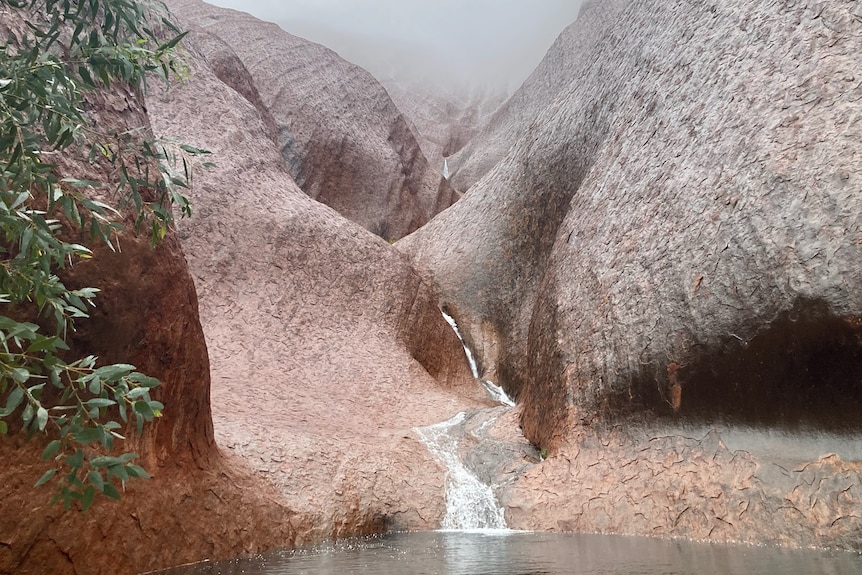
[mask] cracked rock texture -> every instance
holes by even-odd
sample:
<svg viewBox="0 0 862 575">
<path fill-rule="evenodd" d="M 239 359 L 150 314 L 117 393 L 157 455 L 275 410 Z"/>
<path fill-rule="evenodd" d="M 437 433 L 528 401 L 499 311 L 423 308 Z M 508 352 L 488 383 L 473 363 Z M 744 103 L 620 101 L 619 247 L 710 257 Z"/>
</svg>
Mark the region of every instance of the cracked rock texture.
<svg viewBox="0 0 862 575">
<path fill-rule="evenodd" d="M 510 526 L 525 529 L 647 535 L 727 542 L 769 543 L 792 547 L 829 547 L 860 550 L 861 463 L 823 450 L 822 455 L 796 459 L 745 449 L 728 448 L 717 429 L 704 433 L 647 431 L 641 423 L 600 430 L 583 429 L 557 455 L 529 469 L 501 496 Z M 819 436 L 820 445 L 828 442 Z M 746 432 L 756 437 L 757 431 Z"/>
<path fill-rule="evenodd" d="M 591 64 L 595 50 L 601 50 L 607 28 L 615 23 L 623 9 L 629 4 L 630 0 L 603 0 L 599 2 L 585 2 L 576 21 L 567 27 L 556 40 L 540 63 L 517 91 L 493 112 L 491 116 L 479 122 L 475 135 L 461 148 L 453 151 L 449 163 L 451 173 L 450 180 L 456 189 L 465 192 L 507 155 L 512 145 L 524 135 L 538 114 L 554 101 L 558 94 L 574 80 L 580 77 Z"/>
<path fill-rule="evenodd" d="M 260 21 L 245 13 L 211 6 L 199 0 L 170 0 L 166 5 L 179 17 L 184 29 L 192 30 L 198 37 L 199 51 L 210 60 L 217 75 L 245 97 L 254 92 L 249 101 L 258 107 L 263 106 L 275 122 L 282 160 L 298 186 L 311 197 L 330 206 L 346 217 L 387 240 L 395 240 L 413 231 L 460 198 L 442 177 L 438 166 L 431 166 L 421 150 L 412 127 L 392 102 L 386 91 L 368 72 L 342 59 L 334 52 L 322 46 L 284 32 L 277 25 Z M 272 129 L 268 117 L 266 129 Z"/>
<path fill-rule="evenodd" d="M 572 68 L 572 80 L 534 120 L 501 161 L 454 206 L 399 244 L 438 283 L 444 302 L 475 349 L 481 368 L 520 400 L 524 431 L 530 440 L 560 457 L 577 449 L 582 436 L 629 413 L 668 417 L 725 418 L 753 426 L 845 426 L 858 428 L 860 400 L 862 285 L 862 81 L 862 15 L 857 2 L 634 1 L 593 3 L 584 14 L 606 22 Z M 812 506 L 760 536 L 748 529 L 736 532 L 743 541 L 791 540 L 802 531 L 821 534 L 808 541 L 845 546 L 861 524 L 852 514 L 820 532 L 824 520 Z M 641 508 L 603 523 L 591 515 L 573 522 L 570 508 L 544 505 L 542 526 L 554 519 L 587 529 L 648 533 L 652 529 L 630 517 L 636 512 L 654 516 Z M 554 456 L 542 469 L 555 470 L 560 498 L 587 476 Z M 721 530 L 687 525 L 673 535 L 722 538 Z M 690 490 L 704 490 L 710 475 L 685 474 Z M 650 476 L 638 475 L 633 489 L 650 490 Z M 761 493 L 791 493 L 778 484 L 762 486 Z M 683 511 L 683 496 L 670 493 L 671 508 Z M 691 499 L 705 513 L 708 497 Z M 848 477 L 860 478 L 851 464 Z"/>
<path fill-rule="evenodd" d="M 219 76 L 219 66 L 208 62 L 210 40 L 198 30 L 189 37 L 191 79 L 167 92 L 152 93 L 147 102 L 155 131 L 211 150 L 218 166 L 196 172 L 192 201 L 196 215 L 180 223 L 180 236 L 199 295 L 201 318 L 211 361 L 213 418 L 216 443 L 242 460 L 291 507 L 290 527 L 295 536 L 290 542 L 268 541 L 271 546 L 286 546 L 391 529 L 425 529 L 437 526 L 444 513 L 443 476 L 436 463 L 411 428 L 447 419 L 453 412 L 486 404 L 483 391 L 471 377 L 460 343 L 438 310 L 436 294 L 420 277 L 403 254 L 378 237 L 304 194 L 281 165 L 278 146 L 267 136 L 267 115 Z"/>
<path fill-rule="evenodd" d="M 39 456 L 50 438 L 40 434 L 28 440 L 18 432 L 0 440 L 0 455 L 3 461 L 3 481 L 0 490 L 0 573 L 29 574 L 103 574 L 136 573 L 198 559 L 203 555 L 226 556 L 260 551 L 260 540 L 293 541 L 289 508 L 273 499 L 274 490 L 251 474 L 239 458 L 232 458 L 216 450 L 210 408 L 210 371 L 204 335 L 200 322 L 195 289 L 176 232 L 170 229 L 161 244 L 151 249 L 147 234 L 124 233 L 118 240 L 122 250 L 115 252 L 88 236 L 75 239 L 92 244 L 93 258 L 72 264 L 61 273 L 64 283 L 72 289 L 93 285 L 101 289 L 89 319 L 76 321 L 77 331 L 68 335 L 74 358 L 90 354 L 100 357 L 100 364 L 126 362 L 163 382 L 153 395 L 166 406 L 162 417 L 145 427 L 141 437 L 128 428 L 122 449 L 140 454 L 139 461 L 151 475 L 151 479 L 129 481 L 119 504 L 101 497 L 86 514 L 51 504 L 53 483 L 34 489 L 33 484 L 48 469 Z M 143 134 L 151 132 L 140 94 L 119 84 L 112 89 L 88 94 L 85 105 L 93 121 L 105 133 L 143 127 Z M 58 175 L 107 182 L 114 176 L 113 167 L 70 154 L 56 159 Z M 3 38 L 24 26 L 14 10 L 7 10 L 0 25 Z M 91 189 L 87 192 L 104 201 L 113 202 L 117 199 Z M 128 230 L 134 230 L 133 216 L 126 213 L 123 220 Z M 19 420 L 17 412 L 9 420 L 13 432 Z"/>
</svg>

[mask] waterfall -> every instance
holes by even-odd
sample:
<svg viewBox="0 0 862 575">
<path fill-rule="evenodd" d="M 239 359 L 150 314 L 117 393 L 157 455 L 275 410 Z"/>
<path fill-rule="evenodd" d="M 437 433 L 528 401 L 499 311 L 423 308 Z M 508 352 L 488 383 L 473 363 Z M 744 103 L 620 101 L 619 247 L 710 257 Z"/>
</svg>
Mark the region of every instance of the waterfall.
<svg viewBox="0 0 862 575">
<path fill-rule="evenodd" d="M 445 158 L 443 160 L 442 175 L 444 178 L 448 180 L 450 175 L 448 164 L 448 160 L 449 159 Z"/>
<path fill-rule="evenodd" d="M 441 524 L 442 530 L 506 529 L 504 511 L 498 504 L 491 487 L 482 483 L 464 464 L 458 456 L 458 437 L 451 431 L 465 421 L 465 412 L 460 412 L 449 420 L 422 428 L 413 428 L 431 453 L 447 467 L 446 486 L 446 514 Z"/>
<path fill-rule="evenodd" d="M 510 399 L 502 388 L 490 381 L 480 379 L 480 375 L 478 371 L 478 365 L 472 352 L 464 339 L 454 318 L 449 315 L 444 311 L 441 310 L 443 317 L 452 328 L 462 345 L 464 349 L 472 375 L 476 379 L 480 381 L 488 392 L 490 397 L 499 403 L 513 408 L 516 404 Z"/>
<path fill-rule="evenodd" d="M 480 529 L 505 530 L 506 526 L 503 508 L 499 506 L 491 486 L 484 483 L 464 465 L 458 453 L 459 439 L 463 434 L 463 428 L 459 434 L 458 427 L 465 423 L 466 415 L 463 411 L 446 421 L 414 430 L 437 460 L 444 464 L 447 470 L 446 481 L 446 514 L 441 524 L 441 530 L 476 530 Z M 463 337 L 454 319 L 443 311 L 443 316 L 456 334 L 464 349 L 473 377 L 481 382 L 494 400 L 508 407 L 515 405 L 502 388 L 490 381 L 480 379 L 477 363 L 473 354 Z M 482 429 L 493 423 L 493 419 L 482 424 Z"/>
</svg>

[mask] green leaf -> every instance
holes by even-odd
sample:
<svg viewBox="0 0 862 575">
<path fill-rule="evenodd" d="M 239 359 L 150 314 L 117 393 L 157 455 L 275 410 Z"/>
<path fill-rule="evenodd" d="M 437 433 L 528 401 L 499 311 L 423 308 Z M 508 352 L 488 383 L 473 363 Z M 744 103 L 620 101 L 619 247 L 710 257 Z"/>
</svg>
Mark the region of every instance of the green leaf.
<svg viewBox="0 0 862 575">
<path fill-rule="evenodd" d="M 141 478 L 143 479 L 150 478 L 150 475 L 141 467 L 137 465 L 133 464 L 127 464 L 126 469 L 130 477 Z"/>
<path fill-rule="evenodd" d="M 125 466 L 119 465 L 110 466 L 107 471 L 109 476 L 115 477 L 119 479 L 124 482 L 128 481 L 129 475 Z"/>
<path fill-rule="evenodd" d="M 44 462 L 55 455 L 59 450 L 61 446 L 61 440 L 51 440 L 43 451 L 41 458 Z"/>
<path fill-rule="evenodd" d="M 85 404 L 89 407 L 93 407 L 102 408 L 112 406 L 117 403 L 113 400 L 105 398 L 93 398 L 88 400 Z"/>
<path fill-rule="evenodd" d="M 153 388 L 157 387 L 161 384 L 159 380 L 155 378 L 147 376 L 144 374 L 138 372 L 134 372 L 128 375 L 130 381 L 137 383 L 140 387 L 149 388 Z"/>
<path fill-rule="evenodd" d="M 0 413 L 0 417 L 5 417 L 12 414 L 20 404 L 24 396 L 24 389 L 18 386 L 15 386 L 8 396 L 6 406 Z"/>
<path fill-rule="evenodd" d="M 73 436 L 76 442 L 80 444 L 85 445 L 101 440 L 101 434 L 98 428 L 86 427 L 77 430 L 73 432 Z"/>
<path fill-rule="evenodd" d="M 102 476 L 99 472 L 95 470 L 91 470 L 88 475 L 88 481 L 100 492 L 104 492 L 105 485 L 104 480 Z"/>
<path fill-rule="evenodd" d="M 145 387 L 138 387 L 131 390 L 126 394 L 126 398 L 130 400 L 134 400 L 149 395 L 149 389 Z"/>
<path fill-rule="evenodd" d="M 26 368 L 21 367 L 17 368 L 9 369 L 9 374 L 13 379 L 19 383 L 25 383 L 30 377 L 30 372 Z"/>
<path fill-rule="evenodd" d="M 31 403 L 27 403 L 24 410 L 22 414 L 22 420 L 25 426 L 29 425 L 33 418 L 36 412 L 35 406 Z"/>
<path fill-rule="evenodd" d="M 48 422 L 49 416 L 48 411 L 43 406 L 39 406 L 37 410 L 36 417 L 36 422 L 39 430 L 43 432 Z"/>
<path fill-rule="evenodd" d="M 85 488 L 82 495 L 82 511 L 87 511 L 91 506 L 95 496 L 96 491 L 94 487 L 91 485 Z"/>
<path fill-rule="evenodd" d="M 77 469 L 82 468 L 84 459 L 84 454 L 82 450 L 78 449 L 72 456 L 68 456 L 65 458 L 65 462 L 70 468 Z"/>
<path fill-rule="evenodd" d="M 149 402 L 143 400 L 139 400 L 135 402 L 133 407 L 135 412 L 141 415 L 145 420 L 149 421 L 155 417 L 154 411 Z"/>
<path fill-rule="evenodd" d="M 100 456 L 94 458 L 90 460 L 90 465 L 95 468 L 105 468 L 123 463 L 119 458 L 111 456 Z"/>
<path fill-rule="evenodd" d="M 52 468 L 43 474 L 40 478 L 34 485 L 34 487 L 38 487 L 46 483 L 52 479 L 56 473 L 56 469 Z"/>
<path fill-rule="evenodd" d="M 121 499 L 120 493 L 117 490 L 112 484 L 105 482 L 104 487 L 103 493 L 107 496 L 118 501 Z"/>
<path fill-rule="evenodd" d="M 135 366 L 127 364 L 116 364 L 112 365 L 104 366 L 95 371 L 93 375 L 97 376 L 108 381 L 115 381 L 120 378 L 128 375 L 135 370 Z"/>
</svg>

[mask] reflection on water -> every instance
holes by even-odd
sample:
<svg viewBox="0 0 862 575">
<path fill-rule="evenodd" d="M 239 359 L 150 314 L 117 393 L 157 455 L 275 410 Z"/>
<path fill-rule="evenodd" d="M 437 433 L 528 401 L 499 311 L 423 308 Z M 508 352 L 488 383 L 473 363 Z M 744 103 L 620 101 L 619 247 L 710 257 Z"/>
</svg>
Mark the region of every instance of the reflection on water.
<svg viewBox="0 0 862 575">
<path fill-rule="evenodd" d="M 735 574 L 758 575 L 837 575 L 862 573 L 862 556 L 852 553 L 706 544 L 635 537 L 511 532 L 426 532 L 409 534 L 393 534 L 375 538 L 345 541 L 318 548 L 271 554 L 256 558 L 190 566 L 162 572 L 171 575 L 227 575 L 370 574 L 457 575 L 491 574 L 510 575 L 548 575 L 563 574 L 586 575 L 718 575 Z"/>
</svg>

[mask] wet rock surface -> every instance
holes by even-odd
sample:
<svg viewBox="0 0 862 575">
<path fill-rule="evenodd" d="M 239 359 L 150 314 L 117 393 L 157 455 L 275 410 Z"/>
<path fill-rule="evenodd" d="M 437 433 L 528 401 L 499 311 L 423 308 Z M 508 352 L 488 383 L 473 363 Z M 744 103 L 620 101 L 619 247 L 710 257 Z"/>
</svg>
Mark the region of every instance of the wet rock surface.
<svg viewBox="0 0 862 575">
<path fill-rule="evenodd" d="M 242 460 L 294 511 L 289 524 L 295 536 L 290 542 L 268 541 L 274 546 L 394 529 L 425 529 L 437 526 L 444 512 L 443 476 L 429 452 L 410 429 L 448 418 L 452 413 L 485 403 L 484 392 L 471 377 L 459 342 L 438 311 L 436 295 L 402 254 L 380 239 L 302 192 L 281 165 L 278 148 L 266 135 L 266 117 L 249 101 L 221 80 L 203 59 L 194 58 L 189 82 L 147 99 L 156 132 L 212 149 L 218 167 L 197 173 L 192 200 L 197 214 L 180 225 L 180 236 L 199 295 L 202 322 L 212 365 L 212 406 L 216 443 Z"/>
<path fill-rule="evenodd" d="M 688 537 L 725 538 L 708 494 L 710 482 L 728 486 L 729 493 L 751 489 L 743 472 L 689 468 L 671 477 L 686 493 L 655 484 L 649 466 L 677 448 L 673 444 L 620 441 L 603 450 L 580 450 L 583 441 L 610 441 L 601 431 L 633 413 L 653 417 L 731 417 L 750 425 L 823 424 L 831 418 L 857 429 L 853 406 L 859 405 L 859 296 L 862 217 L 858 195 L 862 158 L 858 79 L 845 71 L 860 69 L 860 24 L 853 3 L 840 1 L 813 6 L 800 2 L 661 3 L 643 0 L 626 4 L 594 3 L 589 10 L 609 9 L 613 17 L 582 60 L 588 62 L 503 158 L 458 204 L 398 244 L 439 284 L 443 300 L 475 351 L 480 365 L 520 401 L 525 435 L 553 456 L 527 474 L 553 473 L 560 500 L 573 500 L 565 513 L 556 513 L 558 499 L 534 508 L 580 529 L 654 534 L 653 518 L 661 516 L 659 532 Z M 810 505 L 796 521 L 771 522 L 768 531 L 739 526 L 732 538 L 749 541 L 797 541 L 815 545 L 849 546 L 855 526 L 841 527 L 855 498 L 825 514 Z M 778 503 L 800 490 L 770 473 L 758 477 L 764 512 L 753 526 L 783 508 Z M 638 507 L 644 521 L 622 511 L 606 517 L 621 493 L 666 497 L 667 516 Z M 603 490 L 604 477 L 642 447 L 646 449 L 627 485 Z M 606 453 L 614 462 L 595 475 L 588 455 L 575 465 L 575 453 Z M 859 483 L 852 464 L 837 467 L 816 463 L 824 473 Z M 593 509 L 572 485 L 593 485 L 596 492 L 610 491 Z M 797 539 L 800 523 L 813 535 Z M 690 524 L 689 513 L 710 519 Z"/>
<path fill-rule="evenodd" d="M 721 430 L 648 429 L 638 424 L 601 430 L 583 428 L 556 455 L 527 471 L 500 497 L 508 507 L 509 526 L 523 529 L 634 534 L 729 542 L 766 543 L 798 547 L 827 547 L 860 550 L 861 517 L 860 463 L 829 452 L 829 441 L 818 437 L 822 455 L 807 459 L 727 447 Z M 746 441 L 753 442 L 763 430 L 746 430 Z"/>
<path fill-rule="evenodd" d="M 260 540 L 293 541 L 289 508 L 273 500 L 273 490 L 254 478 L 241 460 L 221 455 L 215 447 L 210 407 L 210 369 L 194 285 L 175 230 L 170 230 L 159 245 L 152 249 L 149 236 L 128 231 L 119 237 L 120 251 L 115 252 L 86 235 L 80 241 L 91 244 L 93 258 L 73 264 L 62 272 L 62 281 L 71 288 L 95 286 L 101 289 L 89 319 L 76 321 L 77 330 L 67 338 L 76 357 L 93 354 L 103 363 L 130 363 L 163 383 L 152 396 L 166 405 L 163 416 L 144 428 L 143 436 L 126 429 L 122 449 L 140 454 L 138 461 L 153 477 L 126 483 L 120 504 L 100 497 L 86 513 L 51 504 L 53 483 L 35 489 L 33 485 L 49 466 L 39 458 L 49 438 L 39 434 L 29 440 L 17 433 L 0 441 L 3 475 L 0 502 L 0 572 L 20 574 L 100 574 L 135 573 L 197 559 L 204 555 L 227 556 L 261 550 Z M 105 132 L 142 128 L 149 133 L 149 123 L 140 94 L 118 84 L 110 90 L 88 94 L 86 105 L 92 119 Z M 59 175 L 108 182 L 114 175 L 112 167 L 70 155 L 55 158 Z M 1 29 L 16 25 L 14 12 L 6 12 Z M 117 199 L 91 189 L 92 197 L 112 202 Z M 126 230 L 134 230 L 133 216 L 123 213 Z M 211 532 L 200 528 L 212 525 Z"/>
<path fill-rule="evenodd" d="M 407 81 L 384 76 L 381 81 L 397 107 L 414 126 L 420 146 L 430 165 L 442 172 L 444 159 L 455 154 L 471 141 L 490 116 L 501 104 L 505 97 L 505 92 L 495 93 L 489 90 L 477 90 L 469 92 L 433 85 L 432 81 Z M 467 187 L 453 186 L 460 192 L 466 191 Z"/>
<path fill-rule="evenodd" d="M 512 144 L 523 137 L 539 114 L 573 81 L 585 74 L 592 64 L 594 51 L 601 50 L 607 28 L 613 25 L 631 0 L 603 0 L 599 2 L 585 2 L 576 21 L 568 26 L 556 40 L 540 63 L 518 90 L 488 117 L 479 123 L 475 134 L 461 149 L 453 150 L 453 155 L 449 160 L 452 185 L 464 193 L 507 156 Z"/>
<path fill-rule="evenodd" d="M 458 199 L 458 194 L 443 180 L 438 165 L 430 166 L 422 152 L 410 124 L 393 104 L 385 89 L 366 71 L 349 63 L 327 48 L 284 32 L 278 26 L 258 20 L 245 13 L 215 7 L 198 0 L 172 0 L 166 4 L 180 19 L 184 27 L 220 39 L 224 45 L 215 53 L 211 47 L 203 47 L 204 52 L 219 56 L 219 62 L 226 62 L 231 52 L 249 73 L 263 104 L 277 124 L 282 161 L 300 188 L 313 198 L 332 207 L 346 217 L 385 239 L 395 240 L 415 230 Z M 224 66 L 217 66 L 213 69 L 224 76 Z"/>
<path fill-rule="evenodd" d="M 476 177 L 495 166 L 460 202 L 393 248 L 370 232 L 397 238 L 449 201 L 437 177 L 420 176 L 422 210 L 399 187 L 423 161 L 412 130 L 361 72 L 333 60 L 331 53 L 234 12 L 180 0 L 169 3 L 190 21 L 190 80 L 167 91 L 154 89 L 146 100 L 155 131 L 213 151 L 218 166 L 195 174 L 194 213 L 154 256 L 132 237 L 122 256 L 103 260 L 118 278 L 104 294 L 105 308 L 75 344 L 121 359 L 128 357 L 165 381 L 166 416 L 138 443 L 155 478 L 131 486 L 120 506 L 100 505 L 84 517 L 32 501 L 41 444 L 0 443 L 7 470 L 0 526 L 0 568 L 22 573 L 122 573 L 384 530 L 436 528 L 446 514 L 444 469 L 414 430 L 465 413 L 453 430 L 460 461 L 496 493 L 512 528 L 602 532 L 859 549 L 861 456 L 839 450 L 761 451 L 711 423 L 720 418 L 764 432 L 787 426 L 788 442 L 801 441 L 804 426 L 840 432 L 857 441 L 862 329 L 859 190 L 861 169 L 860 14 L 853 2 L 664 2 L 649 0 L 590 2 L 581 21 L 597 23 L 587 34 L 567 29 L 536 77 L 519 93 L 530 127 L 519 141 L 525 120 L 500 120 L 493 133 L 514 146 L 497 162 L 498 144 L 476 157 Z M 366 229 L 310 198 L 345 183 L 322 173 L 346 167 L 344 181 L 381 173 L 390 196 L 363 216 L 341 207 Z M 460 343 L 439 314 L 438 302 L 455 318 L 479 362 L 479 376 L 499 382 L 520 401 L 516 410 L 493 406 L 468 370 Z M 374 93 L 354 108 L 375 125 L 367 139 L 346 110 L 311 98 L 338 95 L 344 74 Z M 115 94 L 98 106 L 147 122 L 135 94 Z M 395 163 L 373 164 L 383 139 L 397 148 Z M 540 76 L 567 66 L 575 81 L 562 86 L 560 73 L 542 90 Z M 321 142 L 293 137 L 332 126 L 343 131 Z M 141 306 L 130 308 L 117 293 L 131 288 Z M 373 150 L 350 151 L 357 141 L 374 141 Z M 209 387 L 204 333 L 213 381 Z M 177 242 L 186 253 L 192 286 Z"/>
</svg>

